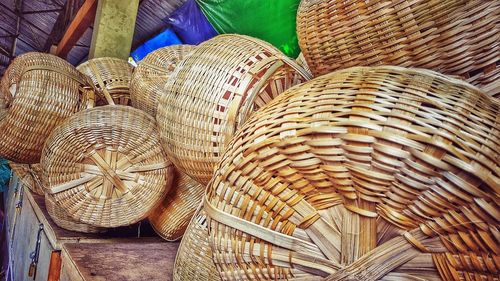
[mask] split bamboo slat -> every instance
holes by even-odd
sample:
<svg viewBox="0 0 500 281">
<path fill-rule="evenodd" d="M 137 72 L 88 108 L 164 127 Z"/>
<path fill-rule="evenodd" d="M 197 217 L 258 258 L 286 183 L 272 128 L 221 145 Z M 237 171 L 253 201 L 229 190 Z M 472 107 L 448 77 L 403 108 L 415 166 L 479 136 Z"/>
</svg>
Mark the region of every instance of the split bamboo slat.
<svg viewBox="0 0 500 281">
<path fill-rule="evenodd" d="M 140 61 L 135 69 L 131 79 L 130 92 L 132 106 L 142 110 L 154 117 L 156 116 L 156 111 L 158 104 L 158 100 L 164 90 L 165 83 L 180 61 L 190 52 L 196 47 L 189 45 L 174 45 L 158 49 L 148 54 L 145 58 Z"/>
<path fill-rule="evenodd" d="M 297 64 L 298 64 L 312 76 L 312 73 L 302 52 L 301 52 L 297 58 L 296 60 Z"/>
<path fill-rule="evenodd" d="M 186 230 L 187 227 L 197 208 L 202 201 L 202 198 L 205 193 L 205 188 L 185 174 L 177 171 L 174 174 L 172 188 L 160 205 L 153 210 L 148 218 L 155 232 L 167 241 L 175 241 L 181 238 Z"/>
<path fill-rule="evenodd" d="M 69 118 L 51 134 L 45 145 L 41 162 L 43 169 L 43 183 L 53 197 L 56 204 L 75 220 L 97 227 L 115 227 L 129 225 L 147 217 L 152 209 L 161 202 L 171 186 L 173 167 L 161 148 L 159 136 L 154 119 L 140 110 L 126 106 L 117 105 L 98 107 L 82 111 Z"/>
<path fill-rule="evenodd" d="M 297 13 L 297 30 L 300 47 L 314 75 L 321 75 L 336 70 L 357 66 L 393 65 L 431 69 L 445 74 L 460 76 L 470 83 L 479 87 L 491 96 L 500 95 L 500 33 L 500 1 L 487 1 L 451 0 L 433 1 L 421 0 L 411 1 L 401 0 L 379 1 L 355 0 L 342 1 L 334 0 L 302 0 Z"/>
<path fill-rule="evenodd" d="M 44 195 L 44 190 L 42 182 L 42 168 L 40 164 L 18 164 L 10 161 L 9 165 L 12 171 L 16 174 L 20 181 L 32 191 L 36 194 L 40 195 Z"/>
<path fill-rule="evenodd" d="M 208 217 L 209 242 L 217 268 L 223 280 L 467 280 L 498 280 L 499 274 L 500 169 L 499 164 L 500 124 L 499 103 L 477 88 L 463 81 L 428 70 L 386 66 L 382 67 L 354 67 L 322 76 L 290 89 L 253 114 L 230 142 L 208 187 L 204 207 Z"/>
<path fill-rule="evenodd" d="M 6 74 L 2 77 L 0 89 L 0 156 L 17 163 L 34 164 L 39 162 L 42 148 L 45 141 L 54 128 L 60 124 L 68 117 L 80 110 L 82 93 L 92 89 L 90 80 L 75 69 L 71 64 L 60 58 L 49 54 L 37 53 L 27 53 L 16 58 L 6 70 Z"/>
<path fill-rule="evenodd" d="M 98 90 L 97 95 L 96 105 L 112 105 L 116 104 L 123 105 L 130 105 L 130 83 L 133 70 L 133 66 L 126 61 L 121 59 L 109 57 L 102 57 L 89 60 L 81 64 L 77 68 L 78 70 L 92 79 L 95 87 Z"/>
<path fill-rule="evenodd" d="M 163 146 L 176 168 L 205 186 L 212 176 L 214 168 L 224 150 L 225 145 L 236 130 L 253 111 L 264 105 L 285 90 L 310 78 L 307 72 L 273 46 L 261 40 L 241 35 L 220 35 L 199 45 L 185 58 L 181 61 L 168 80 L 165 86 L 165 91 L 160 98 L 156 116 L 161 136 Z"/>
</svg>

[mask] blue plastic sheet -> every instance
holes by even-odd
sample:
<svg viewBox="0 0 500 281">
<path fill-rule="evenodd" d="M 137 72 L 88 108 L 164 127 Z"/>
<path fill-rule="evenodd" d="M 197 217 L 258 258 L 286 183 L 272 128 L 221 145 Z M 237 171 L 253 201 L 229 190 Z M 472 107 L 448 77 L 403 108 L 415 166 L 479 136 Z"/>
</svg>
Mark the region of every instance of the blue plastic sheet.
<svg viewBox="0 0 500 281">
<path fill-rule="evenodd" d="M 3 159 L 0 158 L 0 192 L 3 192 L 7 190 L 11 174 L 11 171 L 9 166 L 7 160 Z"/>
<path fill-rule="evenodd" d="M 167 19 L 168 22 L 184 44 L 196 45 L 217 35 L 217 32 L 207 19 L 196 2 L 195 0 L 188 0 Z"/>
<path fill-rule="evenodd" d="M 168 46 L 173 45 L 178 45 L 183 43 L 181 41 L 172 29 L 167 29 L 162 32 L 154 37 L 150 39 L 140 46 L 133 51 L 131 55 L 136 62 L 141 60 L 151 52 L 157 49 Z"/>
</svg>

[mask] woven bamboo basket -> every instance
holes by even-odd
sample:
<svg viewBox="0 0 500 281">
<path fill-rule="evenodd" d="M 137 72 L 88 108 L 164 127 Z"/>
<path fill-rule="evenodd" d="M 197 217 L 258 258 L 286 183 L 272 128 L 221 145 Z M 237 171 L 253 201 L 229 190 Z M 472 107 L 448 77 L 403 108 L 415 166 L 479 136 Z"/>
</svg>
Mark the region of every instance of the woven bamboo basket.
<svg viewBox="0 0 500 281">
<path fill-rule="evenodd" d="M 192 219 L 180 244 L 176 257 L 174 265 L 173 280 L 176 281 L 187 281 L 198 280 L 217 281 L 221 280 L 212 258 L 212 251 L 210 247 L 208 237 L 207 218 L 201 204 Z"/>
<path fill-rule="evenodd" d="M 302 52 L 301 52 L 297 58 L 296 59 L 297 64 L 298 64 L 306 71 L 312 76 L 312 73 Z"/>
<path fill-rule="evenodd" d="M 18 164 L 10 161 L 9 165 L 11 169 L 17 176 L 22 183 L 26 186 L 33 192 L 39 195 L 44 195 L 44 190 L 42 182 L 42 168 L 40 164 Z"/>
<path fill-rule="evenodd" d="M 142 60 L 138 64 L 134 71 L 131 82 L 130 91 L 132 106 L 142 110 L 154 117 L 156 116 L 156 111 L 158 104 L 158 100 L 161 94 L 164 90 L 163 88 L 168 78 L 178 64 L 187 54 L 193 50 L 195 46 L 187 45 L 174 45 L 158 49 L 150 53 Z"/>
<path fill-rule="evenodd" d="M 187 227 L 197 208 L 200 204 L 205 191 L 205 188 L 185 174 L 179 172 L 175 172 L 172 187 L 170 191 L 160 205 L 152 211 L 148 218 L 153 228 L 157 234 L 167 241 L 174 241 L 180 239 L 186 230 Z"/>
<path fill-rule="evenodd" d="M 314 75 L 319 75 L 354 66 L 394 65 L 432 69 L 450 75 L 456 75 L 477 86 L 492 96 L 500 94 L 500 44 L 500 1 L 478 1 L 456 0 L 430 1 L 417 0 L 408 2 L 399 0 L 381 1 L 351 0 L 346 1 L 326 0 L 302 0 L 297 13 L 297 32 L 301 49 Z"/>
<path fill-rule="evenodd" d="M 170 77 L 165 86 L 165 93 L 160 97 L 157 114 L 157 120 L 164 148 L 176 167 L 200 183 L 206 185 L 212 176 L 214 167 L 224 150 L 225 144 L 230 138 L 237 127 L 256 109 L 264 105 L 283 91 L 310 78 L 306 71 L 271 45 L 260 40 L 240 35 L 220 35 L 197 46 L 179 65 Z"/>
<path fill-rule="evenodd" d="M 116 227 L 132 224 L 148 216 L 150 211 L 160 203 L 170 188 L 172 177 L 173 167 L 161 149 L 158 133 L 154 119 L 140 110 L 125 106 L 103 106 L 82 111 L 71 117 L 54 131 L 45 144 L 41 161 L 43 169 L 43 182 L 49 193 L 53 195 L 55 202 L 75 220 L 98 227 Z"/>
<path fill-rule="evenodd" d="M 77 68 L 78 70 L 91 78 L 98 92 L 96 103 L 98 105 L 112 105 L 116 104 L 123 105 L 130 105 L 130 83 L 133 70 L 133 66 L 126 61 L 121 59 L 109 57 L 102 57 L 89 60 L 81 64 Z M 112 99 L 108 99 L 110 95 Z"/>
<path fill-rule="evenodd" d="M 500 128 L 500 104 L 471 84 L 430 71 L 395 67 L 356 67 L 327 74 L 293 88 L 279 96 L 251 117 L 231 141 L 208 188 L 204 208 L 209 218 L 209 240 L 217 268 L 224 280 L 284 280 L 441 280 L 499 280 L 499 245 L 498 241 L 500 180 L 499 158 Z"/>
<path fill-rule="evenodd" d="M 57 205 L 52 195 L 47 193 L 45 196 L 45 204 L 47 211 L 52 219 L 55 223 L 57 225 L 62 228 L 67 230 L 85 233 L 102 233 L 106 231 L 106 229 L 92 226 L 77 221 L 70 217 L 65 210 Z"/>
<path fill-rule="evenodd" d="M 6 76 L 3 76 L 0 97 L 0 157 L 19 163 L 34 164 L 39 162 L 42 148 L 46 139 L 55 127 L 60 124 L 68 117 L 80 110 L 82 93 L 90 89 L 91 85 L 90 81 L 70 64 L 62 59 L 52 55 L 40 53 L 31 53 L 19 57 L 8 67 Z"/>
</svg>

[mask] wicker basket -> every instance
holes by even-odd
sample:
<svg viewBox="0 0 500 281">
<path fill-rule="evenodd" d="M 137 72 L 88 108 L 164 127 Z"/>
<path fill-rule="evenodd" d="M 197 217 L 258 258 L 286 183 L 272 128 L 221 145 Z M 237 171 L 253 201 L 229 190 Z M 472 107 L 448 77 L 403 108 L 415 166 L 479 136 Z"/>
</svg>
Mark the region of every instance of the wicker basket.
<svg viewBox="0 0 500 281">
<path fill-rule="evenodd" d="M 204 187 L 192 179 L 184 173 L 176 172 L 174 178 L 171 190 L 161 204 L 152 211 L 148 218 L 154 230 L 164 239 L 168 241 L 174 241 L 180 239 L 186 230 L 187 227 L 197 208 L 200 204 L 205 191 Z"/>
<path fill-rule="evenodd" d="M 192 281 L 196 280 L 217 281 L 221 280 L 215 265 L 212 260 L 212 252 L 209 244 L 206 214 L 203 210 L 201 204 L 193 217 L 180 244 L 176 257 L 174 266 L 173 279 L 175 281 Z"/>
<path fill-rule="evenodd" d="M 57 225 L 62 228 L 67 230 L 85 233 L 102 233 L 106 231 L 106 229 L 92 226 L 82 223 L 78 222 L 68 215 L 66 211 L 58 206 L 55 201 L 52 195 L 47 193 L 45 196 L 45 205 L 48 213 L 52 219 L 55 223 Z"/>
<path fill-rule="evenodd" d="M 351 0 L 347 1 L 325 0 L 302 0 L 297 13 L 297 28 L 299 44 L 314 75 L 326 74 L 332 71 L 354 66 L 394 65 L 432 69 L 446 74 L 459 76 L 491 95 L 500 94 L 500 47 L 500 1 L 478 1 L 456 0 L 430 1 L 402 1 L 398 0 L 382 1 Z"/>
<path fill-rule="evenodd" d="M 471 84 L 430 71 L 395 67 L 356 67 L 328 74 L 293 88 L 278 97 L 251 117 L 231 141 L 208 188 L 204 208 L 209 218 L 209 239 L 216 265 L 223 279 L 239 280 L 248 279 L 271 280 L 290 278 L 313 280 L 497 280 L 499 271 L 498 252 L 500 160 L 500 104 Z"/>
<path fill-rule="evenodd" d="M 133 68 L 127 61 L 116 58 L 108 57 L 90 59 L 77 67 L 78 70 L 91 78 L 98 91 L 96 103 L 98 105 L 112 105 L 116 104 L 123 105 L 130 105 L 130 84 Z"/>
<path fill-rule="evenodd" d="M 43 177 L 44 185 L 53 196 L 56 203 L 74 219 L 87 224 L 100 227 L 116 227 L 132 224 L 148 216 L 150 211 L 161 202 L 171 185 L 173 167 L 162 151 L 154 119 L 140 110 L 124 106 L 103 106 L 86 110 L 74 115 L 52 133 L 44 147 L 41 163 L 44 170 Z"/>
<path fill-rule="evenodd" d="M 163 88 L 168 78 L 174 70 L 178 63 L 190 52 L 194 49 L 194 46 L 188 45 L 174 45 L 155 50 L 149 54 L 142 60 L 138 64 L 133 74 L 130 87 L 130 92 L 132 104 L 135 107 L 144 111 L 154 117 L 156 116 L 156 111 L 158 104 L 158 100 L 161 94 L 164 90 Z"/>
<path fill-rule="evenodd" d="M 7 70 L 2 83 L 0 97 L 0 157 L 19 163 L 32 164 L 39 162 L 42 148 L 46 139 L 55 127 L 60 124 L 68 117 L 80 110 L 82 94 L 85 88 L 91 87 L 91 82 L 71 65 L 62 59 L 52 55 L 40 53 L 29 53 L 15 59 Z"/>
<path fill-rule="evenodd" d="M 298 64 L 312 76 L 312 73 L 302 52 L 301 52 L 297 58 L 296 60 L 297 64 Z"/>
<path fill-rule="evenodd" d="M 179 65 L 166 83 L 165 90 L 159 101 L 157 119 L 163 146 L 177 168 L 205 186 L 212 176 L 214 167 L 224 149 L 225 144 L 230 138 L 235 130 L 250 114 L 254 110 L 260 107 L 288 88 L 309 79 L 309 75 L 299 66 L 271 45 L 260 40 L 240 35 L 220 35 L 197 46 Z"/>
<path fill-rule="evenodd" d="M 28 187 L 31 191 L 39 195 L 44 195 L 44 190 L 42 182 L 42 168 L 40 164 L 18 164 L 10 161 L 9 165 L 11 169 L 17 176 L 24 185 Z"/>
</svg>

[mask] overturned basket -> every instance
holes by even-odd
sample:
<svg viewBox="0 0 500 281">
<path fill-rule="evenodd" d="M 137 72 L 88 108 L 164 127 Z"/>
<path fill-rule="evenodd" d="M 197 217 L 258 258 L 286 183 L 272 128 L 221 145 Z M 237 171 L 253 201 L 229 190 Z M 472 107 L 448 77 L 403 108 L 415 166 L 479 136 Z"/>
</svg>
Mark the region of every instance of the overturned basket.
<svg viewBox="0 0 500 281">
<path fill-rule="evenodd" d="M 174 241 L 180 239 L 184 233 L 189 223 L 197 208 L 200 204 L 205 191 L 205 188 L 185 174 L 176 171 L 173 179 L 172 188 L 160 205 L 152 211 L 148 218 L 154 230 L 164 239 L 170 241 Z"/>
<path fill-rule="evenodd" d="M 139 62 L 133 73 L 130 87 L 131 105 L 142 110 L 154 117 L 156 115 L 156 111 L 158 104 L 158 100 L 164 90 L 165 83 L 180 61 L 195 48 L 194 46 L 188 45 L 174 45 L 158 49 L 152 52 Z"/>
<path fill-rule="evenodd" d="M 116 58 L 108 57 L 90 59 L 77 67 L 79 71 L 91 78 L 98 92 L 96 104 L 99 105 L 103 105 L 107 104 L 112 105 L 116 104 L 125 105 L 130 105 L 130 82 L 133 70 L 133 67 L 127 61 Z"/>
<path fill-rule="evenodd" d="M 254 110 L 264 105 L 285 90 L 310 78 L 303 69 L 271 45 L 260 40 L 240 35 L 220 35 L 197 46 L 178 66 L 165 85 L 165 91 L 160 98 L 157 114 L 157 119 L 163 146 L 177 168 L 202 184 L 206 184 L 212 176 L 214 167 L 224 150 L 225 145 L 238 127 Z"/>
<path fill-rule="evenodd" d="M 75 220 L 98 227 L 116 227 L 132 224 L 146 217 L 152 209 L 160 203 L 170 187 L 173 169 L 160 146 L 158 133 L 153 118 L 140 110 L 124 106 L 103 106 L 82 111 L 70 118 L 53 132 L 45 144 L 41 161 L 44 172 L 43 182 L 57 205 L 63 209 Z"/>
<path fill-rule="evenodd" d="M 0 96 L 0 156 L 15 162 L 33 164 L 39 162 L 43 144 L 54 128 L 60 124 L 68 117 L 81 109 L 83 92 L 93 90 L 89 79 L 77 71 L 72 65 L 60 58 L 52 55 L 40 53 L 29 53 L 15 59 L 8 69 L 6 75 L 2 81 Z"/>
<path fill-rule="evenodd" d="M 26 186 L 33 192 L 39 195 L 44 195 L 44 189 L 42 183 L 42 168 L 40 164 L 18 164 L 10 161 L 9 165 L 11 169 L 17 176 L 22 183 Z"/>
<path fill-rule="evenodd" d="M 296 278 L 325 280 L 497 280 L 499 269 L 499 183 L 500 105 L 478 89 L 462 81 L 444 76 L 432 71 L 394 67 L 358 67 L 327 74 L 291 89 L 278 97 L 251 117 L 230 143 L 209 186 L 204 208 L 209 218 L 209 239 L 215 262 L 223 279 L 232 280 L 256 279 L 265 280 Z"/>
<path fill-rule="evenodd" d="M 297 30 L 300 46 L 312 71 L 316 75 L 326 74 L 332 71 L 353 66 L 394 65 L 432 69 L 450 75 L 459 75 L 469 82 L 491 95 L 500 95 L 500 44 L 500 1 L 474 1 L 458 0 L 436 1 L 377 1 L 355 0 L 344 1 L 330 0 L 302 0 L 297 13 Z"/>
</svg>

